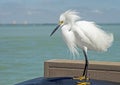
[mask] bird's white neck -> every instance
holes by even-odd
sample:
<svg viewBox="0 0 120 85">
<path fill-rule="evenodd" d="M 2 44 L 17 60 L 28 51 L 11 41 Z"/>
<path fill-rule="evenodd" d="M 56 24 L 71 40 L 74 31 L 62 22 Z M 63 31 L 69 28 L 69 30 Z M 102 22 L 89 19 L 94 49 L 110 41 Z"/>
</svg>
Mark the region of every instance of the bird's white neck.
<svg viewBox="0 0 120 85">
<path fill-rule="evenodd" d="M 75 23 L 76 22 L 71 21 L 69 24 L 70 28 L 70 30 L 74 27 Z"/>
</svg>

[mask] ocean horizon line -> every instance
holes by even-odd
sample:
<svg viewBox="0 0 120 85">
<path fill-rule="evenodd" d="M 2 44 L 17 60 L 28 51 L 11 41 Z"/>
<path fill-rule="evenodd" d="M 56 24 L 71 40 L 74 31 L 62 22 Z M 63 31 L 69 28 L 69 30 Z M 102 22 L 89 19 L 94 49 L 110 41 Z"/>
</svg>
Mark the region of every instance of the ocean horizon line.
<svg viewBox="0 0 120 85">
<path fill-rule="evenodd" d="M 2 25 L 57 25 L 57 23 L 32 23 L 24 24 L 20 23 L 12 24 L 11 23 L 3 24 L 0 23 L 0 27 Z M 95 24 L 102 25 L 117 25 L 118 24 L 119 26 L 120 23 L 97 23 Z"/>
</svg>

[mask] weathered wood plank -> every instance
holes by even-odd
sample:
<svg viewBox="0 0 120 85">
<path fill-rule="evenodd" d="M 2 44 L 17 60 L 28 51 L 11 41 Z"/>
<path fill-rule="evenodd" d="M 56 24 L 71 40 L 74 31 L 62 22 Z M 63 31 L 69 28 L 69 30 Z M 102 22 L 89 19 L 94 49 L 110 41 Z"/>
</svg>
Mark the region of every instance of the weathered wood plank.
<svg viewBox="0 0 120 85">
<path fill-rule="evenodd" d="M 83 61 L 75 60 L 49 60 L 45 62 L 44 65 L 44 76 L 47 77 L 57 77 L 70 76 L 75 77 L 73 76 L 78 76 L 82 75 L 83 70 L 84 66 L 84 62 Z M 120 82 L 120 62 L 102 62 L 94 61 L 90 61 L 89 64 L 89 70 L 88 74 L 91 74 L 88 76 L 93 79 L 104 80 L 116 82 Z"/>
</svg>

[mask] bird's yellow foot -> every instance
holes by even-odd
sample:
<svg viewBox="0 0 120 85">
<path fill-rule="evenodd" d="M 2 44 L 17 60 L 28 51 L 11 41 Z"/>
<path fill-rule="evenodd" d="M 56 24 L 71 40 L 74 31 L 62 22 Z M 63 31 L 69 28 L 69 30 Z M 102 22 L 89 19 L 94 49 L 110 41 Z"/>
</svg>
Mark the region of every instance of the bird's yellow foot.
<svg viewBox="0 0 120 85">
<path fill-rule="evenodd" d="M 78 82 L 77 85 L 90 85 L 90 82 Z"/>
<path fill-rule="evenodd" d="M 87 77 L 83 76 L 81 77 L 75 77 L 72 79 L 80 80 L 80 81 L 84 80 L 88 81 L 90 79 Z"/>
<path fill-rule="evenodd" d="M 77 85 L 90 85 L 89 79 L 90 80 L 88 77 L 83 76 L 81 77 L 74 77 L 73 79 L 79 80 L 79 82 L 77 82 Z"/>
</svg>

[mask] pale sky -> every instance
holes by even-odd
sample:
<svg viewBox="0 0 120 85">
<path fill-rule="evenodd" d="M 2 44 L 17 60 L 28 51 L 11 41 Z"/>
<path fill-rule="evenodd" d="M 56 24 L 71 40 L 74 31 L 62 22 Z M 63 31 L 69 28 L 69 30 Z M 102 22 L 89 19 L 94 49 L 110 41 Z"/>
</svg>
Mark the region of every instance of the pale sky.
<svg viewBox="0 0 120 85">
<path fill-rule="evenodd" d="M 70 9 L 78 11 L 80 16 L 81 16 L 83 21 L 84 20 L 94 21 L 98 23 L 120 23 L 120 0 L 0 0 L 0 24 L 15 23 L 26 23 L 24 24 L 31 23 L 57 23 L 59 18 L 59 15 L 65 11 L 69 10 Z"/>
</svg>

